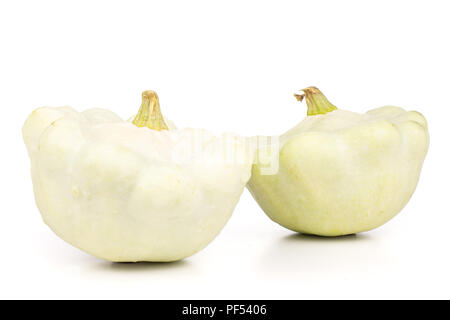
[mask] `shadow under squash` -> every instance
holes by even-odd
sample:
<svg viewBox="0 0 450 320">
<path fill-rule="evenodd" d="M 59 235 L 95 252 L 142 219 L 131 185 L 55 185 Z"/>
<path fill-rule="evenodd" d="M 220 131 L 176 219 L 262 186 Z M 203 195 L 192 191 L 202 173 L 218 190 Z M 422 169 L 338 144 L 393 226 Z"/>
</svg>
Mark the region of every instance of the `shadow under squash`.
<svg viewBox="0 0 450 320">
<path fill-rule="evenodd" d="M 369 240 L 370 237 L 366 234 L 358 233 L 360 234 L 354 234 L 338 236 L 329 237 L 325 236 L 321 236 L 309 234 L 296 233 L 282 238 L 282 241 L 291 242 L 291 243 L 296 242 L 334 242 L 343 242 L 364 241 Z"/>
<path fill-rule="evenodd" d="M 185 260 L 169 262 L 105 262 L 98 265 L 97 268 L 101 270 L 106 270 L 118 272 L 125 272 L 148 271 L 153 271 L 172 270 L 186 268 L 191 265 Z"/>
</svg>

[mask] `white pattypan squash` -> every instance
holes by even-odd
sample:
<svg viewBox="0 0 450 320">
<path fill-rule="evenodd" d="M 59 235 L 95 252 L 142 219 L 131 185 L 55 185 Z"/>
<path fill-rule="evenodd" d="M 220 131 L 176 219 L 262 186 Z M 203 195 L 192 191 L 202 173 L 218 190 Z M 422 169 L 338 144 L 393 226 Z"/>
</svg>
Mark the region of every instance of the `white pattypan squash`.
<svg viewBox="0 0 450 320">
<path fill-rule="evenodd" d="M 78 112 L 69 107 L 52 108 L 48 107 L 39 108 L 30 115 L 23 126 L 23 135 L 31 161 L 31 171 L 36 202 L 46 224 L 60 237 L 69 243 L 92 255 L 112 261 L 172 261 L 185 258 L 204 248 L 220 231 L 229 219 L 250 176 L 252 156 L 246 152 L 244 139 L 231 135 L 217 137 L 201 129 L 169 130 L 161 114 L 157 95 L 151 91 L 143 92 L 143 102 L 138 114 L 131 123 L 104 109 L 94 109 Z M 238 157 L 232 159 L 223 153 L 225 149 Z"/>
<path fill-rule="evenodd" d="M 303 90 L 303 94 L 295 96 L 301 101 L 305 96 L 308 107 L 308 116 L 298 125 L 280 137 L 279 169 L 276 174 L 266 175 L 261 172 L 261 164 L 254 164 L 248 188 L 267 215 L 274 221 L 291 230 L 304 233 L 326 236 L 336 236 L 366 231 L 382 225 L 396 215 L 406 204 L 415 190 L 429 143 L 426 119 L 419 113 L 389 106 L 378 108 L 363 114 L 340 110 L 330 103 L 316 87 L 310 87 Z"/>
</svg>

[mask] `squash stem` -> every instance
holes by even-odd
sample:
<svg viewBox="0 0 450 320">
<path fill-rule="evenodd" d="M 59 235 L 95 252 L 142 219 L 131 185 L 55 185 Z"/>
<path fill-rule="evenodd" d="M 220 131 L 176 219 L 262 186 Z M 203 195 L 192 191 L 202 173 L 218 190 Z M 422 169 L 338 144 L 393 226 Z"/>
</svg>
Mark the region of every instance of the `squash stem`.
<svg viewBox="0 0 450 320">
<path fill-rule="evenodd" d="M 147 127 L 151 129 L 159 131 L 164 130 L 168 130 L 168 128 L 161 113 L 158 95 L 153 91 L 149 90 L 142 93 L 142 102 L 138 113 L 134 119 L 133 119 L 132 123 L 138 127 Z"/>
<path fill-rule="evenodd" d="M 307 106 L 307 115 L 309 116 L 321 114 L 325 114 L 332 111 L 337 110 L 337 107 L 330 103 L 323 93 L 319 89 L 315 87 L 310 87 L 300 90 L 304 93 L 298 94 L 294 94 L 295 98 L 299 101 L 301 101 L 305 98 Z"/>
</svg>

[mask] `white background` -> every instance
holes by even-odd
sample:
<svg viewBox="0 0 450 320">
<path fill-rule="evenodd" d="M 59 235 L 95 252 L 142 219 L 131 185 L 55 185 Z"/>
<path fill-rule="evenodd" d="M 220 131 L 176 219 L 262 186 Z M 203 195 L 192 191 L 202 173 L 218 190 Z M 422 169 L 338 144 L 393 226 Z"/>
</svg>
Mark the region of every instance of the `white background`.
<svg viewBox="0 0 450 320">
<path fill-rule="evenodd" d="M 450 8 L 447 1 L 162 1 L 12 1 L 0 1 L 0 127 L 1 147 L 0 298 L 374 298 L 450 298 L 449 138 L 450 120 Z M 293 91 L 311 85 L 318 86 L 338 108 L 361 112 L 390 103 L 423 112 L 429 123 L 431 144 L 417 189 L 409 203 L 397 217 L 377 230 L 354 236 L 330 239 L 297 235 L 270 221 L 246 190 L 223 232 L 203 251 L 181 262 L 166 264 L 114 264 L 91 257 L 60 240 L 42 221 L 34 202 L 27 154 L 21 137 L 21 126 L 30 112 L 40 106 L 69 105 L 81 110 L 93 107 L 107 107 L 126 119 L 138 110 L 141 90 L 154 89 L 159 93 L 163 113 L 181 127 L 203 127 L 217 132 L 230 131 L 246 135 L 272 135 L 282 133 L 303 119 L 307 108 L 293 99 Z"/>
</svg>

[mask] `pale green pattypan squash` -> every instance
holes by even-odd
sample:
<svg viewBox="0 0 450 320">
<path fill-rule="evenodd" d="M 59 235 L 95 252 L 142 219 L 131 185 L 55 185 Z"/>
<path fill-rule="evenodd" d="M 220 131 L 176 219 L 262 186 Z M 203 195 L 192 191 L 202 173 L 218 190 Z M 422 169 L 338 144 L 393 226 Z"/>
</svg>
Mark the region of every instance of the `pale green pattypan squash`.
<svg viewBox="0 0 450 320">
<path fill-rule="evenodd" d="M 263 175 L 258 164 L 254 164 L 248 188 L 253 196 L 265 212 L 272 220 L 293 231 L 324 236 L 337 236 L 367 231 L 382 225 L 396 215 L 406 204 L 415 190 L 421 169 L 429 144 L 429 138 L 426 120 L 420 113 L 390 106 L 378 108 L 363 114 L 340 110 L 330 103 L 316 87 L 310 87 L 303 90 L 303 94 L 295 95 L 299 101 L 305 98 L 308 108 L 307 117 L 293 129 L 280 136 L 279 169 L 275 175 Z"/>
<path fill-rule="evenodd" d="M 232 135 L 215 136 L 203 129 L 190 129 L 176 130 L 168 128 L 159 108 L 158 97 L 153 91 L 143 92 L 143 101 L 139 112 L 132 122 L 124 121 L 112 112 L 102 109 L 94 109 L 78 112 L 69 107 L 52 108 L 46 107 L 35 110 L 28 118 L 23 127 L 23 135 L 31 161 L 31 171 L 36 202 L 44 220 L 56 234 L 69 243 L 92 255 L 113 261 L 173 261 L 187 257 L 204 248 L 220 231 L 229 219 L 250 176 L 253 157 L 245 147 L 245 139 Z M 230 157 L 230 149 L 235 158 Z"/>
</svg>

